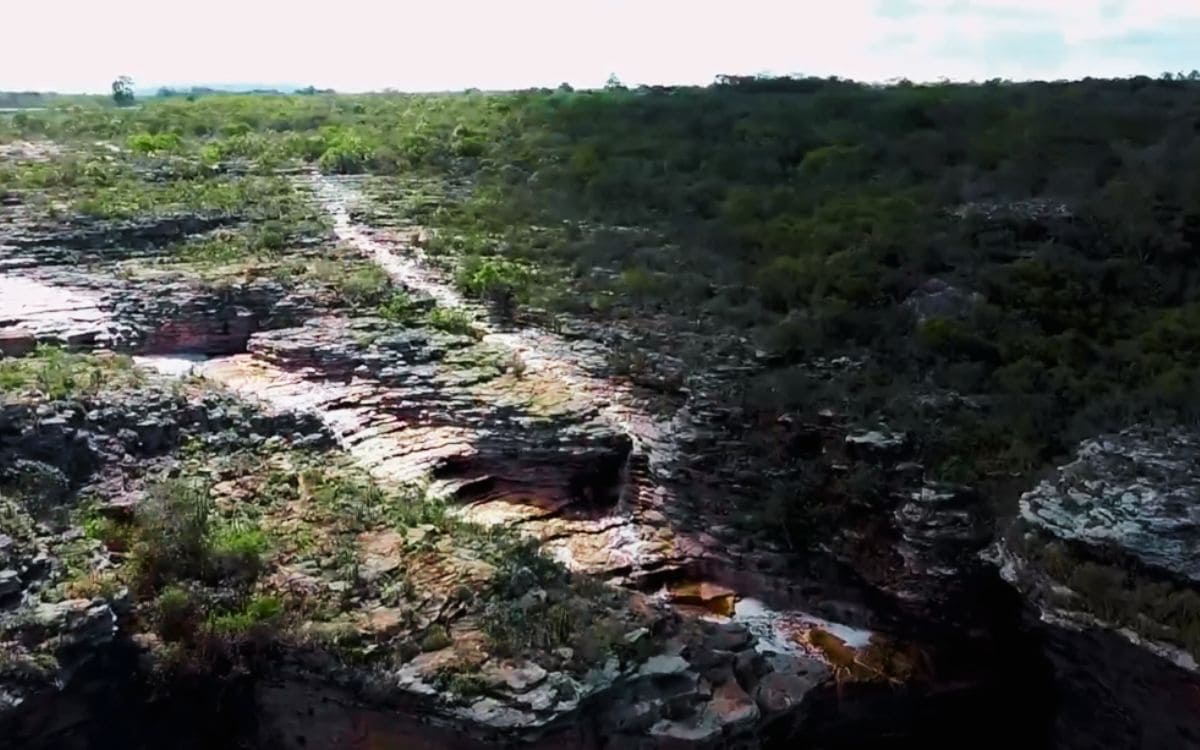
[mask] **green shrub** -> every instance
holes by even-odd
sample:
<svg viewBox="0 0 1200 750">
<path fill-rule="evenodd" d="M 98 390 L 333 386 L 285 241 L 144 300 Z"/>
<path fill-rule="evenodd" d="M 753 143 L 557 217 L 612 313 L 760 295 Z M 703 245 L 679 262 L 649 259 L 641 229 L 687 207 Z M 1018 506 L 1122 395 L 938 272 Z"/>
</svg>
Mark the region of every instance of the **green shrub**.
<svg viewBox="0 0 1200 750">
<path fill-rule="evenodd" d="M 420 647 L 422 652 L 429 652 L 441 650 L 452 645 L 453 641 L 450 636 L 448 630 L 442 625 L 436 624 L 431 626 L 421 640 Z"/>
<path fill-rule="evenodd" d="M 460 290 L 469 295 L 490 302 L 502 313 L 510 313 L 519 302 L 524 302 L 528 300 L 533 279 L 533 273 L 523 264 L 497 256 L 469 256 L 454 278 Z"/>
<path fill-rule="evenodd" d="M 163 480 L 149 486 L 136 512 L 137 538 L 133 548 L 133 565 L 139 589 L 150 590 L 170 581 L 200 577 L 206 572 L 209 561 L 209 536 L 211 525 L 212 500 L 207 488 L 194 481 L 173 478 Z"/>
<path fill-rule="evenodd" d="M 321 260 L 309 265 L 308 272 L 312 278 L 330 287 L 350 306 L 360 309 L 377 307 L 389 299 L 392 289 L 390 280 L 383 270 L 371 264 L 346 262 L 337 260 Z"/>
<path fill-rule="evenodd" d="M 250 247 L 257 252 L 271 256 L 284 249 L 287 239 L 287 230 L 279 221 L 267 221 L 261 226 L 256 228 L 249 241 Z"/>
<path fill-rule="evenodd" d="M 486 152 L 486 142 L 477 134 L 465 125 L 460 123 L 453 130 L 451 134 L 450 150 L 455 156 L 464 157 L 477 157 Z"/>
<path fill-rule="evenodd" d="M 269 546 L 266 534 L 260 528 L 239 524 L 222 526 L 211 537 L 209 555 L 214 572 L 220 575 L 246 580 L 253 580 L 260 574 L 263 564 L 263 557 Z"/>
<path fill-rule="evenodd" d="M 412 324 L 419 316 L 419 307 L 406 292 L 396 291 L 377 308 L 377 314 L 381 317 L 392 322 L 403 324 Z"/>
<path fill-rule="evenodd" d="M 941 355 L 953 359 L 966 359 L 976 361 L 994 362 L 1000 359 L 999 352 L 996 346 L 978 335 L 961 322 L 946 318 L 931 318 L 922 322 L 918 329 L 918 338 L 927 347 Z"/>
<path fill-rule="evenodd" d="M 390 281 L 383 271 L 373 266 L 368 266 L 356 270 L 344 277 L 340 290 L 343 297 L 355 307 L 366 307 L 376 304 L 383 298 L 390 286 Z"/>
<path fill-rule="evenodd" d="M 129 136 L 126 142 L 128 148 L 135 153 L 144 154 L 151 154 L 177 151 L 182 143 L 181 139 L 177 134 L 165 132 L 163 133 L 140 133 Z"/>
<path fill-rule="evenodd" d="M 199 608 L 190 591 L 181 587 L 171 586 L 162 591 L 155 602 L 155 630 L 163 640 L 169 643 L 187 640 L 193 636 L 197 628 Z"/>
<path fill-rule="evenodd" d="M 215 636 L 232 641 L 246 640 L 263 640 L 274 636 L 282 626 L 284 619 L 284 606 L 279 598 L 272 596 L 256 596 L 249 600 L 242 609 L 232 612 L 216 615 L 209 619 L 209 627 Z"/>
<path fill-rule="evenodd" d="M 768 309 L 784 312 L 808 302 L 816 289 L 822 273 L 822 264 L 815 258 L 799 258 L 785 256 L 775 258 L 765 267 L 757 273 L 756 280 L 762 296 L 762 304 Z"/>
<path fill-rule="evenodd" d="M 480 674 L 462 671 L 451 673 L 446 679 L 445 684 L 446 690 L 453 695 L 468 698 L 486 693 L 488 688 L 488 683 Z"/>
<path fill-rule="evenodd" d="M 540 587 L 565 586 L 569 580 L 569 574 L 563 566 L 544 554 L 537 540 L 513 536 L 496 539 L 490 557 L 496 568 L 491 583 L 491 591 L 501 598 L 512 599 L 523 594 L 528 583 L 519 584 L 521 578 L 531 577 L 533 583 Z M 518 583 L 518 588 L 512 588 Z"/>
<path fill-rule="evenodd" d="M 662 295 L 667 292 L 670 284 L 667 278 L 641 267 L 624 268 L 619 277 L 620 290 L 625 294 L 637 300 L 646 301 Z"/>
<path fill-rule="evenodd" d="M 329 134 L 326 138 L 326 148 L 318 160 L 318 167 L 324 173 L 353 174 L 365 171 L 372 159 L 372 149 L 357 134 L 342 131 Z"/>
<path fill-rule="evenodd" d="M 86 520 L 83 527 L 86 535 L 90 538 L 100 541 L 109 551 L 118 552 L 128 551 L 131 547 L 136 534 L 136 529 L 132 524 L 105 517 L 94 517 Z"/>
<path fill-rule="evenodd" d="M 474 335 L 474 321 L 468 313 L 459 309 L 438 307 L 429 312 L 428 319 L 429 324 L 436 329 L 455 334 Z"/>
</svg>

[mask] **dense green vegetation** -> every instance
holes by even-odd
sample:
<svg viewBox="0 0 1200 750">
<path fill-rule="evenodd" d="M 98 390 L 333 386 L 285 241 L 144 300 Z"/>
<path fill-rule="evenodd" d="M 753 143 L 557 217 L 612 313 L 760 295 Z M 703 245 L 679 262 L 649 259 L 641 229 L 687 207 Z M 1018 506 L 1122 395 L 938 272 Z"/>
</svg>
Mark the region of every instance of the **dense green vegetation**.
<svg viewBox="0 0 1200 750">
<path fill-rule="evenodd" d="M 75 211 L 119 217 L 179 205 L 240 212 L 291 204 L 273 170 L 301 163 L 336 173 L 371 173 L 376 211 L 405 214 L 432 231 L 426 250 L 452 268 L 459 288 L 510 315 L 541 309 L 609 319 L 634 329 L 699 331 L 703 346 L 681 339 L 676 353 L 697 369 L 759 349 L 760 373 L 730 384 L 727 397 L 754 425 L 830 407 L 854 419 L 911 432 L 926 468 L 941 478 L 975 481 L 1031 471 L 1060 455 L 1079 437 L 1142 419 L 1200 419 L 1200 84 L 1194 81 L 1137 79 L 1059 83 L 871 87 L 838 80 L 726 79 L 708 88 L 653 88 L 445 95 L 168 97 L 127 109 L 96 105 L 59 107 L 0 120 L 0 137 L 116 142 L 137 158 L 116 161 L 96 155 L 0 169 L 0 191 L 59 185 L 72 191 Z M 771 440 L 783 487 L 811 488 L 812 473 L 765 431 L 744 438 Z M 772 505 L 779 527 L 811 531 L 812 509 L 786 499 Z M 399 319 L 411 313 L 402 300 L 378 300 L 383 315 Z M 844 356 L 850 364 L 829 369 L 813 366 Z M 149 169 L 161 170 L 162 181 L 134 179 Z M 286 222 L 299 212 L 271 209 Z"/>
</svg>

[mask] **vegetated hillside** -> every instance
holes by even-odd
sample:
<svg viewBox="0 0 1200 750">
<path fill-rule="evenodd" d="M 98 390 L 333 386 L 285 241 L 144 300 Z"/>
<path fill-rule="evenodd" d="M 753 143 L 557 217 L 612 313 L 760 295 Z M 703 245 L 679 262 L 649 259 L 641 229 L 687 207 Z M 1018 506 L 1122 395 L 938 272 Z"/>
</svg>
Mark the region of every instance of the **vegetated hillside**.
<svg viewBox="0 0 1200 750">
<path fill-rule="evenodd" d="M 328 171 L 396 176 L 377 185 L 380 206 L 403 209 L 434 232 L 428 250 L 456 266 L 463 291 L 492 299 L 508 313 L 531 309 L 568 311 L 661 331 L 663 322 L 706 336 L 674 353 L 698 369 L 743 353 L 764 366 L 729 392 L 762 424 L 826 408 L 916 435 L 926 467 L 944 478 L 975 482 L 1035 471 L 1083 437 L 1140 420 L 1195 421 L 1200 412 L 1200 83 L 1138 79 L 1055 83 L 870 87 L 838 80 L 724 79 L 712 87 L 533 91 L 504 94 L 333 96 L 232 96 L 148 102 L 136 110 L 77 107 L 0 118 L 3 137 L 111 138 L 164 163 L 166 190 L 211 184 L 211 173 L 191 168 L 170 169 L 174 152 L 196 152 L 210 165 L 250 158 L 256 171 L 269 171 L 300 158 Z M 78 210 L 118 216 L 135 190 L 117 166 L 94 160 L 47 168 L 0 167 L 0 188 L 70 187 Z M 759 509 L 797 541 L 827 515 L 811 505 L 812 473 L 784 452 L 776 457 L 780 490 Z M 746 432 L 744 441 L 773 440 L 767 433 Z"/>
</svg>

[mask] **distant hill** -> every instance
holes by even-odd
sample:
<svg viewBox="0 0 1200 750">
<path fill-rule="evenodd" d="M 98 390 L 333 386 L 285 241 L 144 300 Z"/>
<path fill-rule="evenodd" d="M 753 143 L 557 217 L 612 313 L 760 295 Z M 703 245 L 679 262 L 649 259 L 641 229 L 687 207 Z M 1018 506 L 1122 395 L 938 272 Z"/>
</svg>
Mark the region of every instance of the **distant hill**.
<svg viewBox="0 0 1200 750">
<path fill-rule="evenodd" d="M 293 83 L 203 83 L 194 83 L 171 84 L 159 86 L 135 88 L 134 95 L 140 98 L 156 96 L 165 89 L 181 94 L 200 93 L 291 93 L 306 87 Z"/>
</svg>

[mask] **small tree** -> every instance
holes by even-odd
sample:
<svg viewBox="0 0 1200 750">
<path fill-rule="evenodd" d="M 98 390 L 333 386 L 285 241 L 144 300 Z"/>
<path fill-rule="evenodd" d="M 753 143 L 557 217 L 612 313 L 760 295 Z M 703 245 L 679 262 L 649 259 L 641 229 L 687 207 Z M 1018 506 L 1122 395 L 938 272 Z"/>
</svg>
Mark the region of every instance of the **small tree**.
<svg viewBox="0 0 1200 750">
<path fill-rule="evenodd" d="M 112 84 L 112 99 L 117 106 L 129 106 L 133 104 L 135 99 L 133 88 L 133 80 L 128 76 L 123 75 L 117 78 Z"/>
</svg>

